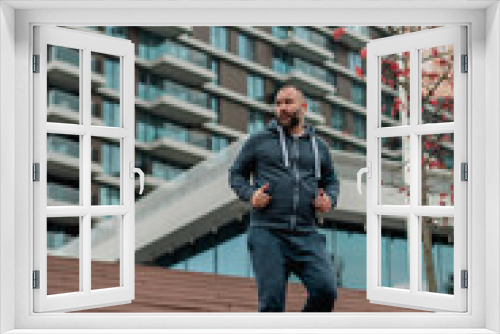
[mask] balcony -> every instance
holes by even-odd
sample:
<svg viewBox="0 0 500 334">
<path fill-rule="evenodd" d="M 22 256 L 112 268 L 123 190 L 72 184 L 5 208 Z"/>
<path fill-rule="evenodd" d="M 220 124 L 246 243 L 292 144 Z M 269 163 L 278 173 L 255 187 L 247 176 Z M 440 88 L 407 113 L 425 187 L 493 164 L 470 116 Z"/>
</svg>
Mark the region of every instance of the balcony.
<svg viewBox="0 0 500 334">
<path fill-rule="evenodd" d="M 149 103 L 149 107 L 152 112 L 158 115 L 164 116 L 174 121 L 180 122 L 184 124 L 196 125 L 197 126 L 217 119 L 217 115 L 212 111 L 189 102 L 183 101 L 175 97 L 167 95 L 163 95 L 154 100 Z"/>
<path fill-rule="evenodd" d="M 333 27 L 333 29 L 344 28 L 345 32 L 338 41 L 343 43 L 352 48 L 357 49 L 365 47 L 370 40 L 366 35 L 367 34 L 359 29 L 366 29 L 362 26 L 344 26 L 342 27 Z"/>
<path fill-rule="evenodd" d="M 80 64 L 79 54 L 77 50 L 53 46 L 49 49 L 48 56 L 47 73 L 48 81 L 50 84 L 59 86 L 65 90 L 79 91 L 80 83 Z M 106 80 L 104 76 L 93 71 L 91 77 L 92 85 L 101 86 L 105 84 Z"/>
<path fill-rule="evenodd" d="M 205 149 L 197 147 L 187 143 L 177 141 L 170 138 L 159 138 L 156 142 L 150 143 L 136 143 L 136 146 L 148 151 L 155 155 L 163 158 L 172 161 L 186 165 L 194 165 L 206 159 L 211 156 L 211 152 Z"/>
<path fill-rule="evenodd" d="M 169 123 L 165 123 L 162 128 L 158 129 L 159 136 L 154 141 L 144 142 L 136 141 L 136 148 L 142 149 L 150 152 L 150 154 L 158 156 L 168 161 L 176 162 L 181 165 L 190 166 L 206 159 L 212 155 L 209 145 L 209 135 L 191 130 Z"/>
<path fill-rule="evenodd" d="M 191 35 L 194 29 L 190 26 L 142 26 L 143 29 L 154 33 L 167 38 L 175 38 L 179 36 L 184 34 L 188 34 Z"/>
<path fill-rule="evenodd" d="M 268 68 L 255 62 L 243 59 L 236 55 L 231 53 L 220 50 L 204 42 L 194 38 L 184 36 L 179 39 L 181 40 L 192 48 L 213 56 L 220 59 L 244 68 L 247 70 L 254 72 L 260 75 L 273 80 L 279 80 L 279 75 Z M 268 37 L 279 44 L 277 45 L 282 45 L 281 40 L 277 39 L 270 35 L 262 31 L 263 37 Z M 246 27 L 234 27 L 235 29 L 239 29 L 243 31 L 247 31 L 243 28 L 247 28 L 253 31 L 258 31 L 254 29 Z"/>
<path fill-rule="evenodd" d="M 287 51 L 299 57 L 315 62 L 322 62 L 333 58 L 333 54 L 327 50 L 322 47 L 317 45 L 294 34 L 290 37 L 286 39 L 283 39 L 284 46 Z"/>
<path fill-rule="evenodd" d="M 155 60 L 149 60 L 139 59 L 135 62 L 148 68 L 155 73 L 163 77 L 168 77 L 172 79 L 186 84 L 199 86 L 207 82 L 213 81 L 216 77 L 212 71 L 190 63 L 184 60 L 168 55 L 165 55 Z"/>
<path fill-rule="evenodd" d="M 48 82 L 54 85 L 56 85 L 62 88 L 67 89 L 74 91 L 79 91 L 80 79 L 80 74 L 79 67 L 61 60 L 54 60 L 48 63 L 47 70 Z M 91 77 L 92 85 L 101 86 L 105 84 L 105 78 L 100 74 L 92 73 Z"/>
<path fill-rule="evenodd" d="M 49 173 L 73 179 L 78 179 L 80 174 L 79 143 L 56 137 L 49 137 L 47 140 L 47 169 Z M 91 166 L 91 173 L 96 174 L 101 173 L 101 167 L 92 161 Z"/>
<path fill-rule="evenodd" d="M 205 123 L 204 122 L 203 127 L 213 133 L 227 137 L 233 140 L 237 141 L 247 136 L 246 135 L 246 134 L 237 130 L 228 127 L 228 126 L 221 124 L 209 123 Z"/>
<path fill-rule="evenodd" d="M 75 205 L 79 205 L 79 189 L 66 186 L 51 182 L 47 182 L 47 206 L 60 206 Z"/>
<path fill-rule="evenodd" d="M 250 98 L 248 96 L 244 95 L 222 86 L 216 85 L 212 83 L 204 84 L 204 89 L 210 93 L 218 96 L 222 96 L 228 99 L 241 104 L 250 108 L 253 108 L 273 115 L 273 107 L 263 102 L 258 101 Z"/>
<path fill-rule="evenodd" d="M 304 92 L 304 93 L 313 97 L 323 97 L 326 95 L 335 93 L 335 87 L 319 79 L 307 74 L 302 71 L 297 69 L 293 69 L 288 74 L 283 76 L 282 79 L 286 84 L 290 84 L 295 85 Z"/>
<path fill-rule="evenodd" d="M 192 48 L 167 40 L 165 40 L 162 44 L 153 46 L 139 45 L 138 52 L 136 56 L 136 63 L 141 66 L 147 68 L 156 74 L 162 77 L 167 77 L 179 82 L 190 85 L 202 85 L 203 83 L 212 81 L 216 79 L 216 75 L 208 68 L 208 58 L 206 54 Z"/>
</svg>

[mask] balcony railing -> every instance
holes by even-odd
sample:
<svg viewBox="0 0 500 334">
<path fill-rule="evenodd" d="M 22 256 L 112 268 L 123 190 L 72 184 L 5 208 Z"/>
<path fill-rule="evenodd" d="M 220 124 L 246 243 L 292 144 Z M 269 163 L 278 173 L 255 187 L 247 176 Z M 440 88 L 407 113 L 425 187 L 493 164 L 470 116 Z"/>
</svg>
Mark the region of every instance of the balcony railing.
<svg viewBox="0 0 500 334">
<path fill-rule="evenodd" d="M 55 105 L 60 106 L 72 111 L 79 112 L 79 97 L 74 95 L 69 94 L 65 92 L 57 90 L 50 90 L 48 94 L 48 106 Z"/>
<path fill-rule="evenodd" d="M 292 36 L 294 36 L 310 43 L 321 47 L 325 49 L 328 49 L 328 41 L 327 37 L 320 34 L 307 28 L 303 27 L 293 27 Z"/>
<path fill-rule="evenodd" d="M 207 93 L 199 91 L 188 89 L 178 84 L 166 80 L 163 84 L 163 88 L 158 86 L 154 85 L 147 84 L 142 82 L 138 82 L 138 97 L 146 101 L 154 101 L 160 97 L 164 95 L 168 95 L 183 101 L 189 103 L 208 109 L 208 101 L 209 97 Z"/>
<path fill-rule="evenodd" d="M 79 143 L 68 140 L 58 137 L 52 136 L 48 136 L 47 141 L 47 150 L 50 152 L 60 153 L 69 156 L 79 158 Z"/>
<path fill-rule="evenodd" d="M 159 138 L 169 138 L 179 142 L 190 144 L 204 149 L 210 150 L 208 135 L 201 133 L 192 131 L 173 124 L 165 123 L 162 128 L 159 129 Z"/>
<path fill-rule="evenodd" d="M 328 84 L 332 84 L 332 79 L 330 73 L 326 70 L 322 68 L 312 65 L 296 57 L 293 62 L 294 65 L 292 69 L 312 77 L 322 81 Z"/>
<path fill-rule="evenodd" d="M 48 57 L 48 62 L 57 61 L 62 61 L 78 67 L 79 65 L 79 50 L 63 47 L 54 46 L 50 46 L 49 48 Z"/>
<path fill-rule="evenodd" d="M 165 40 L 162 44 L 152 45 L 139 44 L 137 51 L 138 52 L 138 56 L 146 60 L 151 60 L 153 61 L 164 56 L 171 56 L 177 58 L 204 68 L 209 68 L 208 63 L 208 56 L 202 53 L 195 50 L 168 40 Z"/>
<path fill-rule="evenodd" d="M 173 179 L 184 172 L 184 170 L 167 165 L 166 165 L 159 163 L 153 161 L 152 166 L 152 176 L 161 179 L 166 180 L 168 181 Z"/>
<path fill-rule="evenodd" d="M 66 203 L 72 205 L 79 205 L 79 190 L 75 188 L 67 187 L 56 183 L 48 182 L 47 185 L 47 198 L 60 202 Z"/>
</svg>

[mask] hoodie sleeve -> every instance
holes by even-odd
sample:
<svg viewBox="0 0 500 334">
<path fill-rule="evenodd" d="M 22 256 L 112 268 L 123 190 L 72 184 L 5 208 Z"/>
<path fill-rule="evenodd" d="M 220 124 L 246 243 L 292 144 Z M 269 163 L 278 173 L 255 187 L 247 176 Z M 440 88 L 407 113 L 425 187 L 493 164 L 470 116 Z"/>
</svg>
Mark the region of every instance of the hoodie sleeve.
<svg viewBox="0 0 500 334">
<path fill-rule="evenodd" d="M 256 188 L 250 184 L 250 174 L 254 172 L 255 164 L 254 146 L 255 142 L 254 136 L 250 136 L 243 145 L 233 164 L 229 170 L 229 185 L 240 199 L 244 201 L 250 201 L 253 194 Z"/>
<path fill-rule="evenodd" d="M 332 203 L 332 208 L 336 207 L 340 190 L 340 186 L 339 182 L 334 166 L 333 160 L 331 155 L 330 150 L 323 140 L 317 140 L 321 143 L 323 154 L 322 153 L 321 168 L 321 178 L 319 182 L 319 187 L 323 188 L 327 194 L 330 198 Z"/>
</svg>

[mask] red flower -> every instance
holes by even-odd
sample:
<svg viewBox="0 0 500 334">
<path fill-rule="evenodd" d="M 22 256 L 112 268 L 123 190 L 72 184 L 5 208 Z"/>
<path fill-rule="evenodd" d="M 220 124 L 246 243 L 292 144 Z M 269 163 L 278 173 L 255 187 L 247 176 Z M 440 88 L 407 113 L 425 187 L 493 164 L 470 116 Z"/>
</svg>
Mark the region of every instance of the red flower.
<svg viewBox="0 0 500 334">
<path fill-rule="evenodd" d="M 361 78 L 363 77 L 363 70 L 358 66 L 356 66 L 356 75 Z"/>
<path fill-rule="evenodd" d="M 360 52 L 361 58 L 364 59 L 366 58 L 367 52 L 366 47 L 360 50 Z"/>
<path fill-rule="evenodd" d="M 394 72 L 398 71 L 399 69 L 399 67 L 397 63 L 393 61 L 393 62 L 390 63 L 391 70 Z"/>
<path fill-rule="evenodd" d="M 335 29 L 333 33 L 333 36 L 334 40 L 338 40 L 339 39 L 343 37 L 341 36 L 343 36 L 345 32 L 345 28 L 340 28 L 342 27 Z"/>
</svg>

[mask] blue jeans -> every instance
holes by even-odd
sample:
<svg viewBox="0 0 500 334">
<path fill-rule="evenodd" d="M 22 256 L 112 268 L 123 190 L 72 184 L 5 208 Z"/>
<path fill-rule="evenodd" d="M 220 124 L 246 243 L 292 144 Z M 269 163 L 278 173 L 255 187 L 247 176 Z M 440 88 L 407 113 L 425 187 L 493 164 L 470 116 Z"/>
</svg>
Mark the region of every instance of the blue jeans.
<svg viewBox="0 0 500 334">
<path fill-rule="evenodd" d="M 284 312 L 285 304 L 287 280 L 292 272 L 303 282 L 308 293 L 308 298 L 301 312 L 331 312 L 334 307 L 334 303 L 337 298 L 337 280 L 336 273 L 326 249 L 326 237 L 317 231 L 309 232 L 292 231 L 255 226 L 250 226 L 248 230 L 248 246 L 256 278 L 258 290 L 258 312 Z"/>
</svg>

